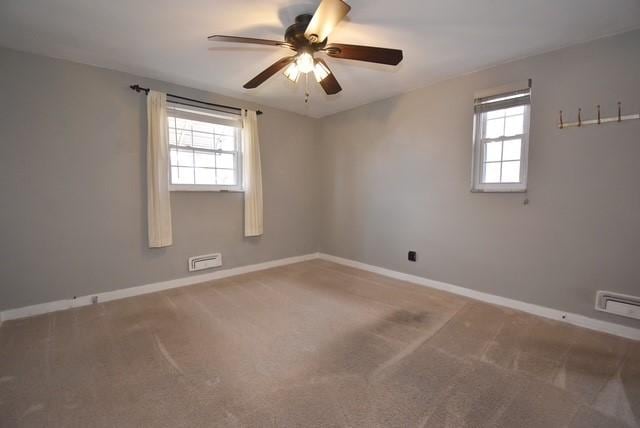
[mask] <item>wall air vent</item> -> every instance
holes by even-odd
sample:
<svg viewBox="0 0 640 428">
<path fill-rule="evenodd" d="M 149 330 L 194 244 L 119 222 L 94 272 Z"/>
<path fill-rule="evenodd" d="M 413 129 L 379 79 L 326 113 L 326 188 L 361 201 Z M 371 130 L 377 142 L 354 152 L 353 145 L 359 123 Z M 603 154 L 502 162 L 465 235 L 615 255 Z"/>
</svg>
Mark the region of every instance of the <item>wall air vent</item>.
<svg viewBox="0 0 640 428">
<path fill-rule="evenodd" d="M 617 315 L 631 318 L 640 319 L 640 297 L 632 296 L 601 290 L 597 292 L 595 310 L 606 312 Z"/>
<path fill-rule="evenodd" d="M 222 260 L 221 253 L 215 253 L 213 254 L 209 254 L 191 257 L 188 260 L 189 271 L 197 271 L 211 268 L 218 267 L 222 265 Z"/>
</svg>

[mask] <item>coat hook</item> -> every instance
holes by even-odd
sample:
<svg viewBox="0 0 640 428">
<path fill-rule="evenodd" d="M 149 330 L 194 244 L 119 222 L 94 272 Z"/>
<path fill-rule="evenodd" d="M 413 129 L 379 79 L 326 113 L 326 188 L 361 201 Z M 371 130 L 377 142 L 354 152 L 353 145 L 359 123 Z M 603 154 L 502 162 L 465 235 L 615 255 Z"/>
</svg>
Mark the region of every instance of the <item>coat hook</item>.
<svg viewBox="0 0 640 428">
<path fill-rule="evenodd" d="M 621 122 L 621 102 L 616 103 L 618 104 L 618 122 Z"/>
<path fill-rule="evenodd" d="M 599 103 L 597 106 L 597 124 L 601 124 L 601 111 Z"/>
<path fill-rule="evenodd" d="M 580 107 L 578 110 L 578 125 L 576 126 L 581 127 L 582 123 L 581 113 L 582 109 Z"/>
<path fill-rule="evenodd" d="M 560 129 L 562 129 L 564 125 L 563 122 L 563 111 L 561 110 L 560 109 L 559 116 Z"/>
</svg>

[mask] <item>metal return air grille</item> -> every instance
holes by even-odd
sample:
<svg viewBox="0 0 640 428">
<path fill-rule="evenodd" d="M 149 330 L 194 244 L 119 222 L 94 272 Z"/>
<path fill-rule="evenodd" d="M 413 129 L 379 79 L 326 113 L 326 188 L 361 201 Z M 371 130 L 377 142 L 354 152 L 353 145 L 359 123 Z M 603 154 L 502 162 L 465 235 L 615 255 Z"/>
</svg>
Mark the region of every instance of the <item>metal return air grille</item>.
<svg viewBox="0 0 640 428">
<path fill-rule="evenodd" d="M 640 297 L 632 296 L 606 291 L 597 291 L 595 309 L 599 311 L 611 313 L 617 315 L 631 318 L 640 319 Z"/>
</svg>

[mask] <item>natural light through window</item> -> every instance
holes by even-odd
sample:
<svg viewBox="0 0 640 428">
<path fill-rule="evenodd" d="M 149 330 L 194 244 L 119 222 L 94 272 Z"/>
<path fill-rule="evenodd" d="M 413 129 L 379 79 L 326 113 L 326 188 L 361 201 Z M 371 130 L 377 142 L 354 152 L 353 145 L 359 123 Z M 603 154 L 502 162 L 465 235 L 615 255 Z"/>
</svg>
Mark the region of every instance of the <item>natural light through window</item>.
<svg viewBox="0 0 640 428">
<path fill-rule="evenodd" d="M 172 190 L 241 190 L 241 156 L 239 130 L 232 119 L 221 118 L 196 111 L 178 108 L 169 109 L 168 122 L 170 157 L 170 173 Z"/>
<path fill-rule="evenodd" d="M 484 155 L 482 183 L 520 183 L 520 167 L 522 155 L 522 145 L 524 118 L 524 106 L 519 106 L 507 109 L 494 111 L 486 113 L 487 117 L 483 144 Z"/>
<path fill-rule="evenodd" d="M 480 191 L 521 191 L 526 189 L 526 179 L 529 108 L 529 91 L 521 91 L 515 94 L 501 95 L 476 100 L 474 152 L 474 176 L 473 189 Z"/>
</svg>

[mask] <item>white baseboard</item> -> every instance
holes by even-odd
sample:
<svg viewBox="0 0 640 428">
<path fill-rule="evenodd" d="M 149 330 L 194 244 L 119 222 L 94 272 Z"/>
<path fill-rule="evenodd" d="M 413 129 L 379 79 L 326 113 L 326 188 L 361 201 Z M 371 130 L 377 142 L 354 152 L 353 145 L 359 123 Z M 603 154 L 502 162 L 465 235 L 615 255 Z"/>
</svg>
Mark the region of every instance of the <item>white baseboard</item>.
<svg viewBox="0 0 640 428">
<path fill-rule="evenodd" d="M 318 258 L 333 262 L 368 271 L 389 277 L 410 282 L 432 288 L 441 290 L 473 299 L 529 313 L 535 315 L 571 324 L 576 326 L 640 341 L 640 329 L 591 318 L 581 315 L 570 313 L 537 305 L 478 291 L 463 287 L 414 275 L 404 273 L 352 260 L 326 254 L 320 253 Z"/>
<path fill-rule="evenodd" d="M 66 299 L 13 309 L 5 310 L 0 313 L 0 322 L 10 320 L 28 317 L 92 304 L 92 297 L 98 297 L 99 303 L 171 289 L 238 275 L 319 258 L 317 253 L 307 254 L 308 255 L 297 256 L 227 269 L 217 270 L 209 273 L 191 276 L 117 290 L 78 297 L 74 299 Z"/>
<path fill-rule="evenodd" d="M 322 253 L 313 253 L 228 269 L 217 270 L 213 272 L 106 292 L 93 294 L 72 299 L 61 300 L 19 308 L 0 311 L 0 322 L 10 320 L 28 317 L 92 304 L 92 297 L 97 296 L 99 302 L 104 302 L 171 289 L 238 275 L 320 258 L 329 261 L 368 271 L 389 277 L 441 290 L 473 299 L 514 309 L 551 319 L 594 330 L 635 340 L 640 340 L 640 329 L 594 319 L 581 315 L 566 312 L 478 291 L 463 287 L 414 275 L 404 273 L 356 261 Z"/>
</svg>

